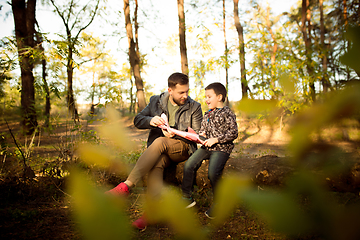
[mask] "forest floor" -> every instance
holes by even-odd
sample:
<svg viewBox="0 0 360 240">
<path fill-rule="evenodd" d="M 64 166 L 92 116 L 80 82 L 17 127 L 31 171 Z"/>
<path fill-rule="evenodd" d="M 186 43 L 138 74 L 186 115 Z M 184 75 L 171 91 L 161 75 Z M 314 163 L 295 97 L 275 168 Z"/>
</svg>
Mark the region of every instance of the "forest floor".
<svg viewBox="0 0 360 240">
<path fill-rule="evenodd" d="M 76 222 L 73 218 L 73 212 L 66 188 L 66 178 L 46 177 L 37 177 L 31 182 L 20 180 L 21 178 L 7 174 L 1 174 L 0 183 L 0 239 L 82 239 L 82 233 L 78 230 Z M 286 130 L 275 130 L 268 126 L 261 126 L 255 122 L 242 119 L 239 122 L 239 137 L 236 141 L 234 150 L 224 170 L 224 174 L 232 172 L 252 173 L 254 179 L 259 177 L 266 178 L 274 167 L 274 162 L 278 162 L 290 156 L 286 148 L 290 138 Z M 286 239 L 286 237 L 271 230 L 264 221 L 253 212 L 244 207 L 238 207 L 222 226 L 212 230 L 209 234 L 209 239 Z M 45 133 L 34 139 L 34 146 L 32 152 L 33 160 L 36 167 L 36 159 L 63 159 L 72 157 L 72 153 L 67 152 L 65 140 L 69 133 L 68 127 L 60 123 L 51 134 Z M 211 203 L 211 192 L 207 176 L 207 163 L 201 166 L 197 177 L 199 186 L 197 203 L 195 207 L 197 216 L 202 226 L 211 226 L 211 221 L 204 214 Z M 134 229 L 131 239 L 176 239 L 175 232 L 167 224 L 156 224 L 148 227 L 146 231 L 140 232 Z M 141 216 L 142 211 L 140 198 L 144 195 L 144 188 L 135 188 L 128 198 L 129 207 L 127 212 L 131 221 Z M 133 126 L 131 117 L 125 117 L 121 120 L 128 131 L 130 138 L 141 146 L 147 139 L 148 130 L 139 130 Z M 337 141 L 335 144 L 346 152 L 358 155 L 358 150 L 351 142 Z M 0 124 L 0 131 L 12 149 L 15 149 L 13 142 L 6 124 Z M 12 122 L 9 125 L 19 142 L 25 145 L 25 139 L 21 138 L 16 134 L 19 127 L 18 123 Z M 5 160 L 2 154 L 2 162 L 1 169 L 2 173 L 16 167 L 4 166 L 10 161 L 16 161 L 10 156 Z M 88 124 L 84 123 L 83 129 L 87 131 L 95 129 L 99 123 Z M 352 193 L 346 197 L 353 202 L 360 201 L 357 193 Z M 117 178 L 105 184 L 109 186 L 116 184 L 122 178 Z M 178 167 L 176 176 L 181 178 L 181 167 Z M 269 185 L 277 185 L 280 181 L 271 181 Z M 283 176 L 280 172 L 277 176 Z"/>
</svg>

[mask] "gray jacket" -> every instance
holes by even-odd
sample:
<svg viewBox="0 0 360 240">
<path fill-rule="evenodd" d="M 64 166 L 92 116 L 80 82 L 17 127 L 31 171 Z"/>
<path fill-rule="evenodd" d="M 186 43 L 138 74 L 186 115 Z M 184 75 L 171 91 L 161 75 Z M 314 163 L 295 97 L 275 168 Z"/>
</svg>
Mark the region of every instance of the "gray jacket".
<svg viewBox="0 0 360 240">
<path fill-rule="evenodd" d="M 149 146 L 155 139 L 159 137 L 164 136 L 160 128 L 151 126 L 150 123 L 151 119 L 155 116 L 159 116 L 164 112 L 169 119 L 168 107 L 167 107 L 169 96 L 169 92 L 164 92 L 159 95 L 155 95 L 150 98 L 150 103 L 139 113 L 135 116 L 134 120 L 134 124 L 137 128 L 142 129 L 151 129 L 148 137 L 147 146 Z M 175 115 L 175 128 L 182 131 L 187 131 L 187 128 L 190 127 L 198 133 L 200 129 L 201 125 L 202 117 L 202 111 L 200 103 L 197 102 L 188 97 L 184 105 L 180 106 Z M 189 143 L 189 153 L 192 154 L 196 149 L 196 144 L 185 139 L 177 136 L 174 137 Z"/>
</svg>

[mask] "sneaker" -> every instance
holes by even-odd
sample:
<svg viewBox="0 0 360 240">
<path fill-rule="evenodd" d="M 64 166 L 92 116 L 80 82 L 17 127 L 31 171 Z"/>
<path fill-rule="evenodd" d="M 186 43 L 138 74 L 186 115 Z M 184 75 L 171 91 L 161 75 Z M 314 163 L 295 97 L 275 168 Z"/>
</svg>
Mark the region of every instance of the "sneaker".
<svg viewBox="0 0 360 240">
<path fill-rule="evenodd" d="M 139 219 L 135 220 L 132 224 L 132 226 L 140 230 L 141 231 L 145 231 L 148 224 L 147 220 L 146 219 L 145 215 L 142 215 Z"/>
<path fill-rule="evenodd" d="M 215 216 L 213 214 L 213 207 L 210 207 L 205 213 L 206 216 L 210 219 L 215 219 Z"/>
<path fill-rule="evenodd" d="M 187 205 L 186 208 L 190 208 L 196 205 L 196 201 L 191 197 L 181 197 L 186 201 Z"/>
<path fill-rule="evenodd" d="M 122 182 L 119 184 L 114 188 L 104 193 L 107 194 L 108 194 L 116 196 L 128 196 L 130 192 L 129 187 L 123 182 Z"/>
</svg>

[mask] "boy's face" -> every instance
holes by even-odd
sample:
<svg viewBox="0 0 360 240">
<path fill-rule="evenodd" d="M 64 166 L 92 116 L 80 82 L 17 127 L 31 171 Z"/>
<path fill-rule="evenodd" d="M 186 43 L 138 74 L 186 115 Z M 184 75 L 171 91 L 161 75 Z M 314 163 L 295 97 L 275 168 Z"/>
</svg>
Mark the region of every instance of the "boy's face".
<svg viewBox="0 0 360 240">
<path fill-rule="evenodd" d="M 176 84 L 174 88 L 168 88 L 168 91 L 170 95 L 170 99 L 179 106 L 184 105 L 187 99 L 189 91 L 189 84 L 182 85 Z"/>
<path fill-rule="evenodd" d="M 216 95 L 213 89 L 207 89 L 209 90 L 205 90 L 205 101 L 209 108 L 210 109 L 214 109 L 220 106 L 220 103 L 222 103 L 222 94 Z"/>
</svg>

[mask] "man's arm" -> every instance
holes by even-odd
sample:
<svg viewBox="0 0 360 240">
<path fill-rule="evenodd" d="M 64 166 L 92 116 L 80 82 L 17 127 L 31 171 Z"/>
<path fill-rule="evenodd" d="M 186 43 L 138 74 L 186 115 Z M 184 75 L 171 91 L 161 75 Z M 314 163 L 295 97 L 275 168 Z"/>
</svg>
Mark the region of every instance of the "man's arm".
<svg viewBox="0 0 360 240">
<path fill-rule="evenodd" d="M 152 120 L 154 116 L 153 115 L 155 104 L 155 100 L 156 102 L 155 96 L 152 96 L 148 105 L 139 113 L 135 116 L 134 120 L 134 124 L 137 128 L 142 129 L 148 129 L 156 127 L 151 125 L 151 120 Z"/>
</svg>

